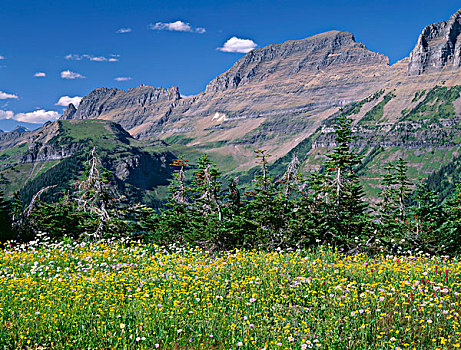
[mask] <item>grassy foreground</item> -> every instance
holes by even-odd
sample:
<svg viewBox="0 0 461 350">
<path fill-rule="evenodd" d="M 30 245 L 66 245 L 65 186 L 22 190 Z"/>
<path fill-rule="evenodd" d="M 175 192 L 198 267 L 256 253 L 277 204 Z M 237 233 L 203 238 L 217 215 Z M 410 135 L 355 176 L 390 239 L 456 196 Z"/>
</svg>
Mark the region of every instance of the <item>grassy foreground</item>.
<svg viewBox="0 0 461 350">
<path fill-rule="evenodd" d="M 372 258 L 363 255 L 346 256 L 323 247 L 314 252 L 275 252 L 235 251 L 216 256 L 197 250 L 167 252 L 155 246 L 127 245 L 106 242 L 94 244 L 70 244 L 25 246 L 0 250 L 0 349 L 283 349 L 448 349 L 460 347 L 461 263 L 456 260 L 442 258 L 377 256 Z"/>
</svg>

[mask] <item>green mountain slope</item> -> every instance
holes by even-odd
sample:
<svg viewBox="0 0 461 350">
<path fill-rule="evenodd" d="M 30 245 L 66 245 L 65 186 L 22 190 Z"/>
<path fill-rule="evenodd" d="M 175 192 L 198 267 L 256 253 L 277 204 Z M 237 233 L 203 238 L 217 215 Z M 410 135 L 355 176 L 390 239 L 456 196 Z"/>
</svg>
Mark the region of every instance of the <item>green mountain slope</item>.
<svg viewBox="0 0 461 350">
<path fill-rule="evenodd" d="M 74 190 L 73 183 L 83 175 L 87 158 L 90 150 L 94 147 L 97 155 L 101 160 L 103 166 L 112 172 L 112 179 L 118 193 L 125 195 L 131 203 L 141 201 L 155 206 L 165 197 L 172 171 L 170 164 L 176 156 L 166 143 L 160 141 L 147 144 L 136 140 L 118 125 L 112 122 L 100 120 L 64 120 L 48 124 L 35 132 L 25 134 L 23 138 L 17 140 L 17 144 L 13 147 L 0 152 L 0 164 L 3 168 L 0 172 L 0 182 L 7 195 L 11 196 L 14 192 L 19 191 L 21 197 L 27 202 L 39 190 L 45 186 L 56 185 L 55 189 L 44 194 L 44 200 L 54 200 L 59 193 Z"/>
</svg>

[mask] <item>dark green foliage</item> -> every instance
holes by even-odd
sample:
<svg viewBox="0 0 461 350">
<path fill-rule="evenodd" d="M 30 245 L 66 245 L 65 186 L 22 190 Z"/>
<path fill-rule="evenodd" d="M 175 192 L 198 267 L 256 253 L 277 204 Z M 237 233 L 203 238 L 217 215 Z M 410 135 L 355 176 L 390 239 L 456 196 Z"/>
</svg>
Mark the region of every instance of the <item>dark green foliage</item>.
<svg viewBox="0 0 461 350">
<path fill-rule="evenodd" d="M 444 241 L 448 245 L 441 251 L 449 250 L 447 251 L 452 252 L 461 253 L 461 177 L 460 177 L 457 184 L 456 188 L 452 196 L 445 202 L 443 207 L 445 215 L 445 221 L 441 223 L 440 230 L 444 235 Z"/>
<path fill-rule="evenodd" d="M 361 157 L 354 153 L 349 146 L 353 139 L 351 127 L 351 120 L 340 112 L 335 128 L 336 140 L 335 138 L 336 146 L 332 152 L 326 155 L 327 159 L 323 165 L 324 171 L 322 181 L 324 187 L 322 195 L 325 202 L 324 206 L 328 208 L 327 219 L 328 233 L 332 236 L 332 240 L 348 249 L 355 249 L 359 243 L 366 239 L 367 232 L 366 231 L 368 218 L 367 209 L 367 204 L 363 201 L 364 193 L 356 172 L 356 168 L 361 162 Z"/>
<path fill-rule="evenodd" d="M 424 90 L 420 91 L 418 91 L 416 92 L 414 97 L 411 102 L 415 102 L 419 100 L 426 92 L 425 88 Z"/>
<path fill-rule="evenodd" d="M 383 97 L 382 101 L 381 101 L 377 104 L 369 111 L 368 111 L 360 121 L 361 124 L 365 122 L 377 122 L 383 117 L 384 111 L 384 107 L 390 100 L 396 96 L 396 95 L 391 92 L 390 92 Z"/>
<path fill-rule="evenodd" d="M 440 86 L 435 86 L 432 90 L 428 91 L 423 100 L 413 109 L 404 116 L 404 119 L 409 120 L 418 120 L 420 121 L 424 119 L 446 119 L 455 117 L 453 102 L 460 97 L 461 89 L 461 85 L 452 87 Z M 418 99 L 423 95 L 421 94 Z"/>
<path fill-rule="evenodd" d="M 411 192 L 411 188 L 407 178 L 407 169 L 406 162 L 401 158 L 395 163 L 390 163 L 385 167 L 385 171 L 382 182 L 381 201 L 378 206 L 378 211 L 379 225 L 377 225 L 377 237 L 384 244 L 391 248 L 393 242 L 401 240 L 404 236 L 408 228 L 407 221 L 407 204 L 409 195 Z"/>
<path fill-rule="evenodd" d="M 36 193 L 42 188 L 48 186 L 57 186 L 55 190 L 43 194 L 42 200 L 49 202 L 58 201 L 61 193 L 66 192 L 71 189 L 70 183 L 77 180 L 84 166 L 85 159 L 80 153 L 71 157 L 64 159 L 47 171 L 39 175 L 24 185 L 19 192 L 20 197 L 25 203 L 29 203 L 35 193 Z"/>
<path fill-rule="evenodd" d="M 416 189 L 413 194 L 412 199 L 413 204 L 409 209 L 411 216 L 411 232 L 407 236 L 412 247 L 418 247 L 423 250 L 435 253 L 453 252 L 457 244 L 454 240 L 459 240 L 444 226 L 449 220 L 447 213 L 439 202 L 435 193 L 426 189 L 422 183 L 418 183 Z"/>
<path fill-rule="evenodd" d="M 437 171 L 431 174 L 428 178 L 426 182 L 426 188 L 438 194 L 439 201 L 442 201 L 450 197 L 456 190 L 457 181 L 461 176 L 461 156 L 458 156 L 449 163 L 443 166 Z"/>
<path fill-rule="evenodd" d="M 5 242 L 11 240 L 15 238 L 13 231 L 12 224 L 12 212 L 13 208 L 10 202 L 5 200 L 2 192 L 0 192 L 0 242 Z"/>
</svg>

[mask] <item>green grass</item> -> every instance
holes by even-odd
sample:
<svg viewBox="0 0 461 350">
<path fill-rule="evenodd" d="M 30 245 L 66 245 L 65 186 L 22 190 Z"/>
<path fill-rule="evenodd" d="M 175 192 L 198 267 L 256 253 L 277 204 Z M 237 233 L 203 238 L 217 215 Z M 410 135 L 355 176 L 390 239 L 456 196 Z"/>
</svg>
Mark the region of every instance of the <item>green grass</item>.
<svg viewBox="0 0 461 350">
<path fill-rule="evenodd" d="M 391 92 L 387 94 L 386 94 L 380 102 L 374 106 L 371 110 L 366 113 L 360 121 L 360 124 L 368 123 L 370 122 L 375 123 L 379 121 L 383 118 L 384 114 L 384 107 L 390 100 L 396 96 L 396 95 Z"/>
<path fill-rule="evenodd" d="M 424 119 L 428 119 L 434 121 L 441 119 L 447 119 L 455 117 L 453 102 L 459 99 L 461 91 L 461 85 L 451 87 L 437 86 L 427 92 L 423 100 L 413 109 L 404 115 L 404 120 L 408 120 L 419 121 Z M 420 99 L 422 94 L 417 98 Z"/>
</svg>

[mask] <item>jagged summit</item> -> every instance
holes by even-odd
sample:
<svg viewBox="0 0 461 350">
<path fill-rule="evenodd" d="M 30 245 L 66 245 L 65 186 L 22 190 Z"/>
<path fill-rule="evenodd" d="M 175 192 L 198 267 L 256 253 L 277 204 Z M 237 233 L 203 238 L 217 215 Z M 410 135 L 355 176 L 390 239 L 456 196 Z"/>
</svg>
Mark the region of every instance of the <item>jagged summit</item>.
<svg viewBox="0 0 461 350">
<path fill-rule="evenodd" d="M 77 110 L 74 104 L 70 103 L 67 107 L 60 119 L 72 119 L 75 114 Z"/>
<path fill-rule="evenodd" d="M 348 32 L 335 30 L 319 34 L 300 40 L 292 40 L 282 43 L 269 45 L 265 47 L 253 50 L 237 61 L 231 69 L 211 81 L 206 88 L 206 92 L 222 91 L 231 88 L 236 88 L 249 82 L 261 80 L 274 73 L 282 74 L 287 77 L 304 72 L 316 72 L 327 67 L 346 64 L 351 65 L 359 64 L 364 65 L 389 65 L 389 59 L 384 55 L 368 50 L 364 44 L 356 42 L 353 34 Z"/>
<path fill-rule="evenodd" d="M 12 129 L 12 132 L 16 132 L 23 133 L 31 131 L 27 128 L 23 126 L 18 125 L 13 131 Z"/>
<path fill-rule="evenodd" d="M 419 37 L 416 45 L 410 56 L 408 67 L 408 71 L 410 75 L 416 75 L 421 74 L 427 71 L 436 70 L 440 70 L 445 67 L 450 68 L 457 68 L 461 67 L 461 8 L 446 21 L 431 24 L 425 27 Z"/>
<path fill-rule="evenodd" d="M 168 114 L 173 104 L 181 99 L 178 87 L 171 87 L 167 89 L 161 88 L 156 88 L 143 84 L 135 88 L 124 90 L 113 88 L 96 88 L 81 100 L 78 108 L 70 104 L 60 119 L 107 119 L 121 124 L 127 131 L 151 119 L 161 118 Z"/>
</svg>

